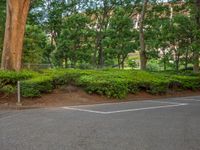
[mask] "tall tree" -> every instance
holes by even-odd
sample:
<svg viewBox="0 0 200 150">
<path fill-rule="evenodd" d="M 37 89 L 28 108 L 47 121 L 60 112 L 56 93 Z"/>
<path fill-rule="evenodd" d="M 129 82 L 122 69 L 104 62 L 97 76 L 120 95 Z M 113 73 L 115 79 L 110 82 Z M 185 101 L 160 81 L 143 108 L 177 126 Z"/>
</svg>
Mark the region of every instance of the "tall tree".
<svg viewBox="0 0 200 150">
<path fill-rule="evenodd" d="M 199 72 L 199 50 L 195 50 L 193 53 L 193 61 L 194 59 L 193 68 L 194 72 Z M 200 0 L 195 0 L 196 6 L 195 11 L 196 9 L 196 17 L 195 15 L 196 20 L 197 28 L 200 29 Z M 199 37 L 195 37 L 197 39 L 195 40 L 199 40 L 197 38 Z"/>
<path fill-rule="evenodd" d="M 140 68 L 141 70 L 145 70 L 146 69 L 147 59 L 146 51 L 144 35 L 144 22 L 146 10 L 147 5 L 148 1 L 149 0 L 143 0 L 143 3 L 141 12 L 140 17 L 139 32 L 140 48 Z"/>
<path fill-rule="evenodd" d="M 7 0 L 7 10 L 5 34 L 4 39 L 4 43 L 3 50 L 1 67 L 2 69 L 19 71 L 21 68 L 21 64 L 22 52 L 24 36 L 26 22 L 30 4 L 30 0 Z"/>
<path fill-rule="evenodd" d="M 0 55 L 1 55 L 3 48 L 3 40 L 5 27 L 5 23 L 6 11 L 6 0 L 1 0 L 0 3 Z"/>
<path fill-rule="evenodd" d="M 118 7 L 113 11 L 113 15 L 111 19 L 110 20 L 110 24 L 108 29 L 106 38 L 104 40 L 104 45 L 108 45 L 106 49 L 105 50 L 106 53 L 104 54 L 108 55 L 109 54 L 110 58 L 116 58 L 118 63 L 118 67 L 123 69 L 125 64 L 125 61 L 129 53 L 134 51 L 138 46 L 137 47 L 138 43 L 138 33 L 136 29 L 132 30 L 132 21 L 130 17 L 128 15 L 126 11 L 123 7 Z M 106 57 L 108 60 L 108 56 Z"/>
</svg>

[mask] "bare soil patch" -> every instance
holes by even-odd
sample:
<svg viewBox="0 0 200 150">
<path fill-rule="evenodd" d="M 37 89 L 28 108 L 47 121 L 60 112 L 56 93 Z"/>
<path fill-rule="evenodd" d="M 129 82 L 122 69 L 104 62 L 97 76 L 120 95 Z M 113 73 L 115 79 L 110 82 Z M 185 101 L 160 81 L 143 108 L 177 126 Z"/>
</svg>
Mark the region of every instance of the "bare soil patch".
<svg viewBox="0 0 200 150">
<path fill-rule="evenodd" d="M 195 96 L 200 95 L 200 91 L 190 91 L 190 90 L 175 92 L 176 91 L 171 91 L 166 94 L 162 95 L 152 95 L 148 93 L 144 92 L 140 92 L 136 94 L 129 94 L 126 98 L 122 99 L 111 99 L 104 96 L 102 96 L 94 94 L 90 95 L 81 89 L 73 86 L 66 86 L 68 87 L 64 87 L 55 90 L 51 93 L 44 94 L 40 97 L 36 98 L 23 98 L 21 99 L 22 103 L 22 106 L 17 106 L 16 104 L 17 100 L 17 96 L 16 94 L 7 96 L 6 97 L 2 94 L 0 94 L 0 108 L 16 108 L 20 107 L 24 108 L 28 108 L 49 107 L 54 107 L 69 106 L 80 105 L 95 104 L 106 103 L 117 102 L 132 101 L 158 99 L 163 98 L 178 97 L 191 96 Z"/>
</svg>

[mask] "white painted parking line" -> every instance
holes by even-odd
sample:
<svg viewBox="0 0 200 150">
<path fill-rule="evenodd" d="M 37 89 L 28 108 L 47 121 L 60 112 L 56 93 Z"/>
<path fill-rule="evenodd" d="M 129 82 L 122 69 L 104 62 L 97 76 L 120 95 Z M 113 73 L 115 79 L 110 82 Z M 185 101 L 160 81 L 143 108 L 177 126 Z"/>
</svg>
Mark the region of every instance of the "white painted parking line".
<svg viewBox="0 0 200 150">
<path fill-rule="evenodd" d="M 189 98 L 186 98 L 182 99 L 174 99 L 172 100 L 181 101 L 189 101 L 200 102 L 200 100 Z"/>
<path fill-rule="evenodd" d="M 179 104 L 183 104 L 179 102 L 173 102 L 169 101 L 171 102 L 164 100 L 166 101 L 162 100 L 164 101 L 154 100 L 147 100 L 150 102 L 161 103 L 166 104 L 170 104 L 174 105 Z"/>
<path fill-rule="evenodd" d="M 83 109 L 72 107 L 63 107 L 64 109 L 73 110 L 85 112 L 87 112 L 99 114 L 113 114 L 117 113 L 130 112 L 137 111 L 146 110 L 150 110 L 163 108 L 167 108 L 176 107 L 188 105 L 187 103 L 178 103 L 180 104 L 168 105 L 160 106 L 148 107 L 140 108 L 128 109 L 113 111 L 107 111 L 109 112 L 101 111 L 96 111 L 87 109 Z"/>
<path fill-rule="evenodd" d="M 106 114 L 106 112 L 98 111 L 91 110 L 85 109 L 81 109 L 73 107 L 61 107 L 64 109 L 73 110 L 78 111 L 87 112 L 99 114 Z"/>
<path fill-rule="evenodd" d="M 126 104 L 138 102 L 143 103 L 143 102 L 147 103 L 145 102 L 153 103 L 151 102 L 156 103 L 171 104 L 181 104 L 177 102 L 171 102 L 164 100 L 163 101 L 161 100 L 162 101 L 156 100 L 141 100 L 139 101 L 133 101 L 119 102 L 100 103 L 98 104 L 99 103 L 96 104 L 82 105 L 69 106 L 71 107 L 69 108 L 74 107 L 79 108 L 79 107 L 83 108 L 84 107 L 93 107 L 100 106 L 115 105 Z"/>
<path fill-rule="evenodd" d="M 200 102 L 200 100 L 192 99 L 187 99 L 193 101 Z"/>
</svg>

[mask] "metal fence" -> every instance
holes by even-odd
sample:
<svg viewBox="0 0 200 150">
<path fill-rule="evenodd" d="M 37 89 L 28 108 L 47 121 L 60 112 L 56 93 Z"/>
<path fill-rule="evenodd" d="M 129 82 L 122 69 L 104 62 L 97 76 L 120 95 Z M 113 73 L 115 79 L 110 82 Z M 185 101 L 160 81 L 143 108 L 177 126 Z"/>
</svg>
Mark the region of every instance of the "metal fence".
<svg viewBox="0 0 200 150">
<path fill-rule="evenodd" d="M 36 64 L 28 63 L 24 63 L 22 66 L 23 69 L 29 69 L 33 70 L 46 69 L 52 68 L 51 64 Z"/>
</svg>

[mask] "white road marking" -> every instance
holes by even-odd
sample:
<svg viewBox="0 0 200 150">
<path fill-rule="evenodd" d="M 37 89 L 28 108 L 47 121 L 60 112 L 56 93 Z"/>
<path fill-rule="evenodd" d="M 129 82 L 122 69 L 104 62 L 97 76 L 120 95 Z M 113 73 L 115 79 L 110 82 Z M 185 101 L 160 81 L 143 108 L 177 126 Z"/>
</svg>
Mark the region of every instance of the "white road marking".
<svg viewBox="0 0 200 150">
<path fill-rule="evenodd" d="M 85 109 L 81 109 L 73 107 L 62 107 L 63 109 L 74 110 L 79 111 L 88 112 L 100 114 L 106 114 L 106 112 L 101 111 L 97 111 Z"/>
<path fill-rule="evenodd" d="M 200 102 L 200 100 L 189 98 L 186 98 L 182 99 L 174 99 L 172 100 L 181 101 L 189 101 Z"/>
<path fill-rule="evenodd" d="M 144 110 L 149 110 L 162 108 L 166 108 L 175 107 L 189 105 L 185 103 L 181 103 L 183 104 L 169 105 L 162 106 L 148 107 L 135 109 L 131 109 L 121 110 L 115 111 L 105 112 L 108 114 L 119 113 L 122 112 L 120 113 L 125 112 L 137 111 Z"/>
<path fill-rule="evenodd" d="M 128 109 L 123 110 L 111 111 L 106 112 L 102 111 L 96 111 L 87 109 L 83 109 L 72 107 L 62 107 L 62 108 L 70 110 L 74 110 L 79 111 L 87 112 L 99 114 L 112 114 L 117 113 L 130 112 L 137 111 L 146 110 L 150 110 L 162 108 L 166 108 L 175 107 L 189 105 L 186 103 L 178 103 L 180 104 L 168 105 L 161 106 L 147 107 L 142 108 Z"/>
<path fill-rule="evenodd" d="M 171 105 L 182 104 L 179 102 L 171 102 L 164 100 L 166 101 L 162 100 L 164 101 L 153 100 L 149 100 L 149 102 L 154 102 L 166 104 L 173 104 Z"/>
<path fill-rule="evenodd" d="M 192 99 L 186 99 L 190 101 L 200 102 L 200 100 L 194 99 L 190 98 Z M 185 98 L 184 100 L 186 100 Z"/>
<path fill-rule="evenodd" d="M 138 102 L 142 103 L 143 102 L 150 102 L 151 104 L 151 102 L 155 103 L 156 101 L 156 103 L 171 104 L 181 104 L 177 102 L 170 102 L 165 100 L 161 101 L 157 100 L 137 100 L 139 101 L 135 100 L 137 101 L 133 101 L 119 102 L 115 102 L 103 103 L 95 104 L 83 105 L 85 104 L 81 105 L 70 106 L 70 108 L 73 107 L 77 107 L 75 108 L 79 107 L 83 108 L 84 107 L 92 107 L 101 106 L 112 105 L 116 105 L 125 104 Z"/>
</svg>

